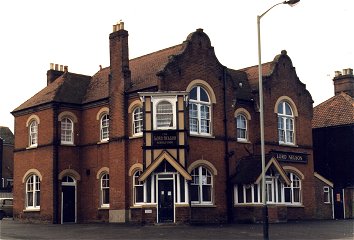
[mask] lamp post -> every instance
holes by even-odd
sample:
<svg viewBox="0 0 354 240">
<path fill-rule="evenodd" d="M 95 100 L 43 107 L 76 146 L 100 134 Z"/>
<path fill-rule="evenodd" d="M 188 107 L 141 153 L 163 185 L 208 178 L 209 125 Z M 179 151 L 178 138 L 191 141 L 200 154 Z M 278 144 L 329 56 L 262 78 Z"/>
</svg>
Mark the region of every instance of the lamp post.
<svg viewBox="0 0 354 240">
<path fill-rule="evenodd" d="M 259 85 L 259 94 L 260 110 L 259 108 L 260 114 L 260 124 L 261 146 L 261 150 L 262 172 L 262 191 L 263 213 L 263 238 L 267 240 L 269 239 L 269 234 L 268 227 L 269 229 L 268 218 L 268 211 L 266 198 L 266 194 L 265 171 L 265 158 L 264 135 L 264 123 L 263 100 L 263 89 L 262 76 L 261 53 L 261 46 L 260 25 L 260 21 L 262 17 L 272 9 L 277 6 L 282 4 L 286 4 L 292 6 L 299 2 L 301 0 L 289 0 L 287 1 L 279 2 L 271 7 L 266 11 L 260 15 L 257 16 L 257 21 L 258 43 L 258 63 Z"/>
</svg>

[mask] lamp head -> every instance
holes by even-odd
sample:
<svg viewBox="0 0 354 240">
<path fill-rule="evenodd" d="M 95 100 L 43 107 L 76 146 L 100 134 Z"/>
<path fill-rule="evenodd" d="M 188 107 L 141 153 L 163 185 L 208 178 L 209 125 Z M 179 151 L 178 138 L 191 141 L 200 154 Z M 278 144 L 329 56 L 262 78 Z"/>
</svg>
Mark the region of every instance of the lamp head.
<svg viewBox="0 0 354 240">
<path fill-rule="evenodd" d="M 284 1 L 283 4 L 287 4 L 291 6 L 292 6 L 298 3 L 299 2 L 301 1 L 299 0 L 287 0 L 289 1 Z"/>
</svg>

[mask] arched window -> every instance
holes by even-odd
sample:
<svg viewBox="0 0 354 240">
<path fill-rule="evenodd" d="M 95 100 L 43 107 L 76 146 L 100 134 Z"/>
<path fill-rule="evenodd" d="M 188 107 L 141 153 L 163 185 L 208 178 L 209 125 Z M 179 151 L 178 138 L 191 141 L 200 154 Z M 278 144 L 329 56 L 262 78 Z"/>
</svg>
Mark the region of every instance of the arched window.
<svg viewBox="0 0 354 240">
<path fill-rule="evenodd" d="M 109 174 L 107 173 L 103 173 L 100 179 L 100 190 L 101 194 L 100 195 L 101 207 L 109 207 Z"/>
<path fill-rule="evenodd" d="M 174 123 L 173 122 L 173 107 L 171 103 L 167 101 L 162 101 L 158 103 L 156 107 L 156 128 L 159 129 L 163 129 L 172 128 Z"/>
<path fill-rule="evenodd" d="M 291 181 L 291 184 L 287 186 L 284 186 L 284 193 L 285 203 L 290 204 L 301 204 L 302 199 L 301 192 L 301 179 L 295 174 L 291 172 L 288 172 L 287 175 Z"/>
<path fill-rule="evenodd" d="M 278 108 L 277 115 L 278 113 L 278 133 L 279 143 L 289 144 L 293 144 L 295 143 L 294 134 L 294 116 L 293 111 L 290 105 L 290 104 L 285 101 L 283 101 L 279 103 Z"/>
<path fill-rule="evenodd" d="M 26 182 L 26 209 L 39 209 L 40 207 L 40 180 L 39 176 L 33 174 L 29 176 Z"/>
<path fill-rule="evenodd" d="M 100 140 L 103 141 L 107 141 L 109 138 L 109 116 L 108 114 L 104 114 L 104 116 L 103 114 L 100 120 Z"/>
<path fill-rule="evenodd" d="M 248 139 L 248 122 L 246 117 L 242 114 L 238 114 L 236 118 L 237 132 L 237 140 L 240 141 L 247 141 Z"/>
<path fill-rule="evenodd" d="M 73 136 L 74 128 L 73 121 L 69 118 L 63 118 L 61 121 L 61 143 L 64 144 L 73 144 L 74 142 Z"/>
<path fill-rule="evenodd" d="M 37 146 L 38 142 L 38 124 L 36 120 L 34 120 L 30 123 L 29 128 L 29 146 L 32 147 Z"/>
<path fill-rule="evenodd" d="M 212 204 L 213 180 L 213 176 L 210 171 L 206 168 L 202 166 L 201 166 L 194 168 L 191 173 L 192 179 L 190 187 L 191 201 L 194 204 Z"/>
<path fill-rule="evenodd" d="M 207 92 L 202 86 L 196 86 L 191 89 L 190 93 L 189 110 L 190 128 L 190 132 L 194 134 L 211 135 L 211 104 L 209 96 Z"/>
<path fill-rule="evenodd" d="M 137 136 L 142 135 L 143 125 L 143 111 L 141 107 L 138 107 L 134 109 L 132 117 L 133 121 L 133 136 Z"/>
<path fill-rule="evenodd" d="M 144 201 L 144 189 L 143 182 L 139 181 L 138 180 L 142 172 L 142 171 L 139 170 L 135 172 L 133 176 L 133 195 L 134 205 L 138 204 L 142 204 Z"/>
</svg>

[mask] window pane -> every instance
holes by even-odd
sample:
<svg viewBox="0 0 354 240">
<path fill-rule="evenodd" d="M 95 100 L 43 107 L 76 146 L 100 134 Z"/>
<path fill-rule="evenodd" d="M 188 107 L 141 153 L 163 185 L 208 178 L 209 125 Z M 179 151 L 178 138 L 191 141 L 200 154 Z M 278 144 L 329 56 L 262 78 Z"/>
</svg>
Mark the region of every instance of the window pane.
<svg viewBox="0 0 354 240">
<path fill-rule="evenodd" d="M 250 185 L 246 185 L 245 187 L 246 199 L 246 203 L 251 203 L 252 201 L 252 189 Z"/>
<path fill-rule="evenodd" d="M 137 186 L 136 189 L 136 203 L 140 203 L 144 201 L 143 198 L 143 186 Z"/>
<path fill-rule="evenodd" d="M 191 201 L 199 201 L 199 192 L 198 188 L 199 189 L 198 185 L 191 185 L 190 187 Z"/>
<path fill-rule="evenodd" d="M 200 89 L 200 101 L 207 102 L 209 102 L 209 98 L 207 93 L 203 88 L 199 87 Z"/>
<path fill-rule="evenodd" d="M 161 101 L 163 102 L 158 103 L 156 110 L 157 127 L 159 128 L 168 127 L 172 127 L 173 125 L 173 111 L 172 104 L 166 101 Z"/>
<path fill-rule="evenodd" d="M 195 100 L 197 100 L 197 87 L 196 87 L 192 88 L 192 90 L 190 92 L 190 99 Z"/>
<path fill-rule="evenodd" d="M 291 108 L 289 104 L 285 102 L 285 114 L 288 115 L 292 116 L 293 115 L 292 112 Z"/>
<path fill-rule="evenodd" d="M 209 185 L 203 185 L 202 187 L 202 191 L 203 197 L 202 201 L 206 202 L 210 202 L 211 200 L 211 186 Z"/>
<path fill-rule="evenodd" d="M 238 203 L 244 203 L 243 191 L 243 187 L 242 185 L 238 185 L 237 189 L 238 199 Z"/>
</svg>

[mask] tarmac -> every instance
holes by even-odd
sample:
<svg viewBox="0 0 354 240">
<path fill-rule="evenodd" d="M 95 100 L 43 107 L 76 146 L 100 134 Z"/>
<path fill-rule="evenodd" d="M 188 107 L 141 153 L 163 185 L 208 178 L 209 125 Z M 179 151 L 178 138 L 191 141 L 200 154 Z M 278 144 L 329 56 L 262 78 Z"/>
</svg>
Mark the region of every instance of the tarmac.
<svg viewBox="0 0 354 240">
<path fill-rule="evenodd" d="M 102 240 L 109 239 L 180 239 L 186 240 L 189 239 L 263 239 L 263 224 L 235 224 L 213 225 L 144 225 L 105 223 L 71 224 L 54 224 L 26 223 L 13 220 L 9 218 L 4 218 L 0 223 L 0 239 L 6 240 L 21 239 L 49 239 L 53 240 L 96 239 Z M 269 224 L 269 239 L 285 239 L 289 240 L 294 239 L 339 240 L 354 240 L 354 219 L 349 220 L 333 220 L 311 221 L 293 221 L 285 223 Z"/>
</svg>

